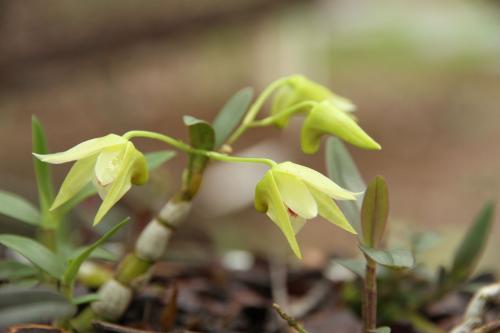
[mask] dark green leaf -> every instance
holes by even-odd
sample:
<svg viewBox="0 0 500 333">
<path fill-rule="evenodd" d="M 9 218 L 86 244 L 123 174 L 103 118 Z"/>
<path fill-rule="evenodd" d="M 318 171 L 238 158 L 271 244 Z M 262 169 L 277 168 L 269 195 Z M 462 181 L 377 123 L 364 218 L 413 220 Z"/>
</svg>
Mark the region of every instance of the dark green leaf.
<svg viewBox="0 0 500 333">
<path fill-rule="evenodd" d="M 415 263 L 414 257 L 410 251 L 398 249 L 384 250 L 380 250 L 360 245 L 360 248 L 366 256 L 374 261 L 379 264 L 386 267 L 394 269 L 401 269 L 412 268 Z"/>
<path fill-rule="evenodd" d="M 80 305 L 93 302 L 99 300 L 99 294 L 97 293 L 91 293 L 93 294 L 88 294 L 74 298 L 72 303 L 75 305 Z"/>
<path fill-rule="evenodd" d="M 184 123 L 189 129 L 189 135 L 191 146 L 194 148 L 206 150 L 211 150 L 214 148 L 215 140 L 215 134 L 214 130 L 211 125 L 207 122 L 196 118 L 191 116 L 184 116 L 183 119 Z"/>
<path fill-rule="evenodd" d="M 205 150 L 213 150 L 215 143 L 215 132 L 209 123 L 190 116 L 184 116 L 183 118 L 184 122 L 189 129 L 190 144 L 193 148 Z M 208 163 L 208 158 L 198 154 L 190 154 L 188 171 L 187 176 L 187 183 L 199 183 L 200 175 Z M 197 185 L 193 187 L 199 186 Z"/>
<path fill-rule="evenodd" d="M 385 327 L 380 327 L 373 330 L 368 331 L 371 333 L 390 333 L 391 331 L 392 330 L 388 327 L 384 326 Z"/>
<path fill-rule="evenodd" d="M 231 97 L 226 103 L 213 121 L 213 127 L 215 131 L 216 140 L 215 143 L 215 148 L 218 148 L 223 145 L 243 118 L 252 100 L 253 94 L 253 88 L 247 87 L 240 90 Z"/>
<path fill-rule="evenodd" d="M 473 272 L 479 261 L 486 246 L 493 222 L 494 210 L 494 204 L 490 202 L 485 205 L 475 220 L 473 224 L 466 233 L 455 254 L 449 276 L 455 281 L 460 282 L 468 279 Z"/>
<path fill-rule="evenodd" d="M 384 233 L 387 221 L 389 210 L 388 190 L 384 178 L 380 176 L 376 176 L 369 184 L 365 192 L 361 213 L 361 222 L 363 234 L 363 242 L 366 246 L 371 247 L 378 248 L 379 245 Z"/>
<path fill-rule="evenodd" d="M 62 281 L 64 285 L 70 286 L 73 284 L 76 277 L 79 269 L 82 264 L 92 253 L 96 249 L 100 246 L 111 237 L 122 227 L 128 223 L 130 219 L 127 218 L 115 226 L 109 231 L 95 242 L 91 245 L 81 250 L 79 254 L 73 259 L 69 263 L 63 275 Z"/>
<path fill-rule="evenodd" d="M 68 317 L 74 314 L 76 310 L 75 306 L 71 304 L 64 296 L 52 290 L 44 288 L 23 288 L 5 287 L 0 289 L 0 328 L 16 324 L 31 322 L 48 322 L 56 319 L 60 319 Z"/>
<path fill-rule="evenodd" d="M 0 214 L 2 214 L 26 223 L 33 225 L 38 225 L 41 223 L 41 219 L 39 211 L 27 200 L 15 194 L 0 190 Z"/>
<path fill-rule="evenodd" d="M 60 279 L 64 270 L 62 262 L 58 260 L 57 256 L 43 245 L 32 239 L 25 237 L 16 235 L 2 234 L 0 237 L 0 243 L 22 255 L 43 271 L 44 271 L 56 279 Z"/>
<path fill-rule="evenodd" d="M 366 186 L 350 154 L 344 144 L 338 139 L 330 136 L 327 140 L 326 149 L 326 156 L 328 176 L 340 186 L 354 192 L 360 192 L 365 190 Z M 360 217 L 360 213 L 363 197 L 360 195 L 356 201 L 339 201 L 338 204 L 346 216 L 347 219 L 358 233 L 358 237 L 362 236 Z"/>
<path fill-rule="evenodd" d="M 24 278 L 34 276 L 38 273 L 37 269 L 32 266 L 15 261 L 0 261 L 0 280 L 5 280 L 10 281 Z"/>
<path fill-rule="evenodd" d="M 34 166 L 39 196 L 40 208 L 42 216 L 42 224 L 47 228 L 56 228 L 57 220 L 53 213 L 49 211 L 49 209 L 54 199 L 54 192 L 50 168 L 49 164 L 43 162 L 34 157 L 33 158 Z M 32 118 L 32 149 L 34 153 L 43 154 L 47 154 L 48 151 L 46 139 L 42 125 L 34 115 Z"/>
<path fill-rule="evenodd" d="M 169 160 L 175 156 L 177 152 L 173 151 L 165 150 L 166 151 L 161 151 L 153 152 L 145 154 L 145 157 L 147 162 L 148 168 L 150 171 L 155 169 L 162 165 L 165 162 Z"/>
</svg>

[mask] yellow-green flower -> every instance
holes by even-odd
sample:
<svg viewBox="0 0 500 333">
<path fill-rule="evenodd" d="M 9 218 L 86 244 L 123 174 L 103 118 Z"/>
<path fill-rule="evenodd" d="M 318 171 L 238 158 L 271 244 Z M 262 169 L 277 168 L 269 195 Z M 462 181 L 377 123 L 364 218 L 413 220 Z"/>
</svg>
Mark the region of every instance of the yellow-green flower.
<svg viewBox="0 0 500 333">
<path fill-rule="evenodd" d="M 93 183 L 103 201 L 94 218 L 94 224 L 99 223 L 103 217 L 112 207 L 131 188 L 131 184 L 139 185 L 145 183 L 148 178 L 148 167 L 143 154 L 136 149 L 133 143 L 118 135 L 111 134 L 85 141 L 66 151 L 47 155 L 33 154 L 40 160 L 48 163 L 57 164 L 76 161 L 67 175 L 52 205 L 51 210 L 55 209 L 71 199 L 89 182 Z"/>
<path fill-rule="evenodd" d="M 279 127 L 286 126 L 292 114 L 306 114 L 306 118 L 302 129 L 301 142 L 302 150 L 306 153 L 313 154 L 319 149 L 321 137 L 326 134 L 334 135 L 360 148 L 372 150 L 380 150 L 381 146 L 375 141 L 358 125 L 352 112 L 357 108 L 350 100 L 335 94 L 327 88 L 304 77 L 298 75 L 288 78 L 288 84 L 280 88 L 277 92 L 274 98 L 271 109 L 271 115 L 279 117 L 273 123 Z M 295 106 L 301 107 L 292 113 L 283 111 L 289 110 Z M 304 106 L 299 106 L 304 102 L 306 102 Z M 278 115 L 284 113 L 282 117 Z"/>
<path fill-rule="evenodd" d="M 284 234 L 296 256 L 301 258 L 301 252 L 295 236 L 308 220 L 319 215 L 334 224 L 349 232 L 355 234 L 356 232 L 347 220 L 333 199 L 338 200 L 356 200 L 356 194 L 340 187 L 327 177 L 312 169 L 290 162 L 283 162 L 268 170 L 262 180 L 257 184 L 254 203 L 257 210 L 261 212 L 265 212 Z"/>
<path fill-rule="evenodd" d="M 324 100 L 311 109 L 304 122 L 301 132 L 301 146 L 303 151 L 310 154 L 314 153 L 319 149 L 322 136 L 326 134 L 334 135 L 360 148 L 371 150 L 380 150 L 381 146 L 368 135 L 357 123 L 353 118 L 351 114 L 336 107 L 332 102 Z"/>
<path fill-rule="evenodd" d="M 350 112 L 356 110 L 356 106 L 348 99 L 334 93 L 326 87 L 312 81 L 301 75 L 295 75 L 290 77 L 287 81 L 288 84 L 280 88 L 276 93 L 271 106 L 271 115 L 275 115 L 300 102 L 309 101 L 320 102 L 326 100 L 328 100 L 339 109 Z M 281 128 L 286 126 L 289 120 L 290 116 L 281 117 L 274 123 Z M 307 107 L 301 111 L 308 111 Z"/>
</svg>

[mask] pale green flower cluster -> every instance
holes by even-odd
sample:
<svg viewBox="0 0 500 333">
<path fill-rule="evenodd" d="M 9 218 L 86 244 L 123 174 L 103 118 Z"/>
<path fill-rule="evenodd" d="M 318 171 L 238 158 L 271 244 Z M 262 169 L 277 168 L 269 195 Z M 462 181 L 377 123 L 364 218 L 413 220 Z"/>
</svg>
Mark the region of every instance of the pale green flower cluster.
<svg viewBox="0 0 500 333">
<path fill-rule="evenodd" d="M 90 182 L 94 185 L 103 201 L 94 217 L 94 224 L 99 223 L 105 215 L 129 190 L 133 184 L 137 185 L 144 184 L 148 179 L 148 168 L 144 155 L 138 151 L 130 140 L 132 136 L 142 136 L 163 141 L 191 154 L 199 154 L 219 160 L 232 162 L 264 162 L 271 166 L 256 187 L 254 205 L 258 211 L 267 213 L 271 220 L 281 229 L 297 257 L 301 258 L 301 252 L 296 239 L 296 235 L 306 222 L 318 215 L 349 232 L 356 233 L 334 200 L 355 200 L 357 194 L 342 188 L 325 176 L 315 170 L 290 162 L 277 164 L 266 159 L 233 157 L 223 154 L 198 150 L 164 135 L 145 131 L 132 131 L 133 135 L 122 136 L 111 134 L 83 142 L 64 152 L 44 155 L 34 154 L 37 158 L 47 163 L 57 164 L 76 161 L 66 177 L 50 209 L 56 209 L 74 197 Z M 273 99 L 270 117 L 259 123 L 265 125 L 272 124 L 282 127 L 287 125 L 290 117 L 296 114 L 306 114 L 301 134 L 301 145 L 304 152 L 313 153 L 319 149 L 321 138 L 324 134 L 334 135 L 358 147 L 376 150 L 381 149 L 380 145 L 362 130 L 351 113 L 356 109 L 351 101 L 335 94 L 323 86 L 297 75 L 281 80 L 284 84 L 278 87 Z M 257 110 L 248 112 L 254 118 Z"/>
</svg>

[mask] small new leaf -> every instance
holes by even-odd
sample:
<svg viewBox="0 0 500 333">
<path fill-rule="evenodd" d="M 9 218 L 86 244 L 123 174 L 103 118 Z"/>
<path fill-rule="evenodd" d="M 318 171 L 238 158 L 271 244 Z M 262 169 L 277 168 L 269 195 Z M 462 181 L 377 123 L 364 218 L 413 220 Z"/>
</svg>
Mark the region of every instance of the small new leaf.
<svg viewBox="0 0 500 333">
<path fill-rule="evenodd" d="M 494 204 L 489 201 L 483 208 L 476 218 L 473 224 L 466 233 L 462 241 L 455 254 L 449 276 L 454 282 L 462 282 L 469 278 L 477 265 L 486 246 L 493 222 L 494 210 Z"/>
<path fill-rule="evenodd" d="M 382 239 L 386 225 L 389 211 L 388 192 L 387 186 L 384 178 L 380 176 L 376 176 L 369 184 L 365 193 L 361 213 L 361 222 L 363 234 L 363 244 L 367 246 L 367 247 L 378 248 Z"/>
<path fill-rule="evenodd" d="M 213 127 L 215 131 L 215 148 L 218 148 L 223 145 L 239 123 L 240 123 L 248 108 L 252 100 L 253 94 L 253 88 L 247 87 L 240 90 L 231 97 L 226 103 L 213 121 Z"/>
<path fill-rule="evenodd" d="M 33 160 L 36 178 L 40 204 L 40 209 L 42 216 L 42 224 L 48 228 L 55 228 L 56 226 L 57 220 L 49 209 L 54 199 L 54 192 L 51 174 L 49 165 L 34 157 Z M 46 138 L 43 127 L 37 118 L 33 115 L 32 120 L 32 149 L 33 153 L 42 154 L 47 154 L 48 152 Z"/>
<path fill-rule="evenodd" d="M 0 214 L 7 216 L 28 224 L 38 226 L 41 222 L 41 217 L 39 212 L 30 202 L 23 198 L 15 194 L 0 190 Z"/>
<path fill-rule="evenodd" d="M 384 250 L 380 250 L 372 248 L 362 245 L 360 245 L 360 248 L 366 256 L 374 261 L 379 264 L 386 267 L 394 269 L 406 269 L 411 268 L 415 265 L 415 260 L 411 252 L 407 250 L 398 249 Z"/>
</svg>

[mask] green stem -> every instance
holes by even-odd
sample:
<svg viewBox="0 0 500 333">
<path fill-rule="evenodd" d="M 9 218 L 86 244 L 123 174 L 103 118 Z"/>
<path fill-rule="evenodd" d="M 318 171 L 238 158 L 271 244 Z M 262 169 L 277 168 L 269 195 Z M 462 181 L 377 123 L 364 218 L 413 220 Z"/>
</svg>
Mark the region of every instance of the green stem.
<svg viewBox="0 0 500 333">
<path fill-rule="evenodd" d="M 305 101 L 296 104 L 285 110 L 281 112 L 265 118 L 251 122 L 247 127 L 262 127 L 270 125 L 280 118 L 292 115 L 295 113 L 302 112 L 303 107 L 314 107 L 319 103 L 312 101 Z"/>
<path fill-rule="evenodd" d="M 264 104 L 268 97 L 278 88 L 289 83 L 289 78 L 285 77 L 277 80 L 273 82 L 261 93 L 257 99 L 252 105 L 247 113 L 240 126 L 236 129 L 228 140 L 226 144 L 232 145 L 250 126 L 250 125 L 254 120 Z"/>
<path fill-rule="evenodd" d="M 149 131 L 136 130 L 132 131 L 129 131 L 122 136 L 127 139 L 131 139 L 135 137 L 138 137 L 154 139 L 161 141 L 177 148 L 178 149 L 190 154 L 196 154 L 200 155 L 205 156 L 211 159 L 228 162 L 243 163 L 258 163 L 265 164 L 271 167 L 275 166 L 277 163 L 271 159 L 230 156 L 226 154 L 198 149 L 193 148 L 187 144 L 181 141 L 159 133 Z"/>
</svg>

